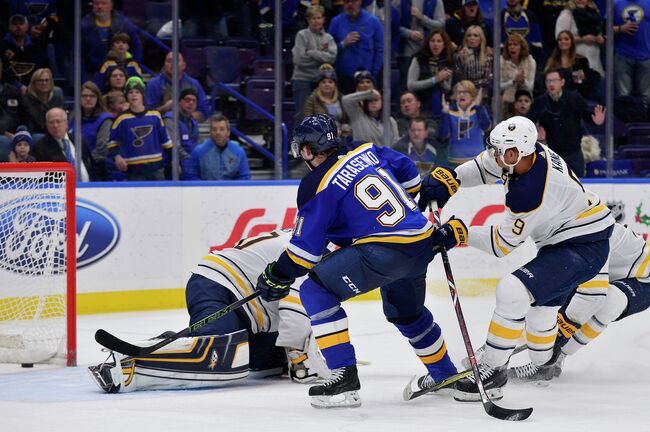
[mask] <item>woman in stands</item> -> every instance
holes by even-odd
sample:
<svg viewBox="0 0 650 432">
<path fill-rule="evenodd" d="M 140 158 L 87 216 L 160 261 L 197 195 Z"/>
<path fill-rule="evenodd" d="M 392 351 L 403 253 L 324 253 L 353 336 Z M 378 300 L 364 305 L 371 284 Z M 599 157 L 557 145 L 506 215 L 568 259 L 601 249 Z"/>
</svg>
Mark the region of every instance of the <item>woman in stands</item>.
<svg viewBox="0 0 650 432">
<path fill-rule="evenodd" d="M 430 34 L 422 49 L 414 56 L 408 69 L 407 82 L 408 90 L 414 92 L 422 104 L 421 110 L 427 116 L 431 115 L 434 119 L 440 118 L 442 94 L 450 94 L 452 83 L 452 76 L 454 67 L 452 43 L 447 33 L 442 30 L 434 30 Z"/>
<path fill-rule="evenodd" d="M 342 101 L 343 109 L 349 117 L 349 122 L 352 129 L 353 140 L 367 142 L 372 142 L 380 146 L 392 147 L 393 143 L 399 139 L 398 129 L 396 120 L 390 116 L 390 125 L 383 125 L 383 114 L 382 97 L 379 91 L 375 89 L 371 89 L 342 96 Z M 385 143 L 383 136 L 385 127 L 389 127 L 389 139 Z"/>
<path fill-rule="evenodd" d="M 88 157 L 84 162 L 88 169 L 91 181 L 104 181 L 108 179 L 106 162 L 108 153 L 107 145 L 113 120 L 113 116 L 107 112 L 99 89 L 95 83 L 88 81 L 81 85 L 81 100 L 82 120 L 81 129 L 83 140 L 83 144 L 86 148 Z M 70 132 L 74 133 L 74 119 L 70 118 Z"/>
<path fill-rule="evenodd" d="M 107 75 L 106 80 L 104 91 L 104 94 L 114 90 L 119 91 L 123 93 L 126 82 L 129 77 L 124 67 L 120 66 L 114 66 Z"/>
<path fill-rule="evenodd" d="M 337 85 L 337 76 L 333 67 L 329 64 L 323 64 L 320 68 L 320 73 L 317 88 L 310 94 L 305 103 L 304 109 L 302 113 L 302 117 L 313 115 L 319 113 L 329 114 L 336 122 L 340 130 L 342 124 L 347 120 L 341 103 L 340 94 Z"/>
<path fill-rule="evenodd" d="M 527 42 L 521 35 L 514 33 L 509 35 L 504 44 L 501 63 L 501 83 L 500 88 L 502 93 L 503 111 L 505 113 L 510 112 L 515 101 L 515 94 L 520 90 L 525 90 L 532 91 L 534 86 L 536 67 L 535 59 L 530 55 Z"/>
<path fill-rule="evenodd" d="M 52 73 L 49 68 L 42 68 L 35 71 L 32 76 L 23 99 L 23 108 L 25 123 L 28 129 L 34 136 L 34 142 L 37 142 L 40 136 L 36 134 L 44 134 L 46 131 L 45 113 L 49 110 L 56 107 L 64 109 L 64 97 L 62 89 L 54 85 Z"/>
<path fill-rule="evenodd" d="M 489 90 L 492 88 L 493 68 L 493 57 L 488 49 L 485 35 L 481 27 L 477 26 L 470 26 L 466 31 L 463 40 L 463 44 L 459 49 L 455 55 L 455 71 L 454 82 L 466 80 L 471 81 L 477 89 L 483 89 L 483 103 L 488 104 L 487 98 Z"/>
<path fill-rule="evenodd" d="M 573 34 L 567 30 L 559 32 L 556 41 L 556 46 L 553 51 L 547 62 L 544 70 L 555 69 L 559 70 L 565 81 L 564 89 L 577 91 L 586 99 L 598 102 L 600 99 L 600 75 L 591 67 L 587 58 L 577 53 Z"/>
<path fill-rule="evenodd" d="M 577 53 L 587 58 L 590 67 L 600 74 L 601 77 L 605 75 L 600 56 L 601 48 L 605 42 L 603 34 L 603 28 L 604 20 L 597 6 L 593 0 L 568 0 L 566 7 L 560 14 L 556 22 L 555 30 L 556 38 L 563 31 L 569 31 L 573 35 Z"/>
</svg>

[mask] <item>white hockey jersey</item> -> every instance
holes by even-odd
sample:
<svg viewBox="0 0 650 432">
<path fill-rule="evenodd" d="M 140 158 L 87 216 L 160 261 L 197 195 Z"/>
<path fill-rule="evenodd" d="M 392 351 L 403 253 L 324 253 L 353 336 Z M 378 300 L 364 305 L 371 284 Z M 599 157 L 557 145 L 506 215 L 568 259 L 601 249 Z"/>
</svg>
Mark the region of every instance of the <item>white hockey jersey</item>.
<svg viewBox="0 0 650 432">
<path fill-rule="evenodd" d="M 641 237 L 636 234 L 630 229 L 620 224 L 616 223 L 610 240 L 610 247 L 609 280 L 612 281 L 630 278 L 634 278 L 646 283 L 650 282 L 650 255 L 649 244 Z"/>
<path fill-rule="evenodd" d="M 585 189 L 561 157 L 547 147 L 538 143 L 535 150 L 533 164 L 530 171 L 520 176 L 516 175 L 505 176 L 502 169 L 486 150 L 473 159 L 455 168 L 462 187 L 471 187 L 503 180 L 506 193 L 506 210 L 504 219 L 498 225 L 476 226 L 469 227 L 468 245 L 499 257 L 505 256 L 521 244 L 529 237 L 533 240 L 538 248 L 558 243 L 573 238 L 598 233 L 615 223 L 610 211 L 597 195 Z"/>
<path fill-rule="evenodd" d="M 247 296 L 254 292 L 258 277 L 264 270 L 268 263 L 275 261 L 286 248 L 291 238 L 291 230 L 276 230 L 259 236 L 242 239 L 232 248 L 212 252 L 203 258 L 193 272 L 214 281 L 227 288 L 239 299 Z M 250 320 L 253 333 L 280 331 L 276 345 L 302 349 L 311 332 L 310 321 L 300 301 L 299 294 L 299 286 L 305 278 L 301 278 L 294 283 L 288 296 L 278 302 L 267 302 L 259 297 L 242 307 Z"/>
</svg>

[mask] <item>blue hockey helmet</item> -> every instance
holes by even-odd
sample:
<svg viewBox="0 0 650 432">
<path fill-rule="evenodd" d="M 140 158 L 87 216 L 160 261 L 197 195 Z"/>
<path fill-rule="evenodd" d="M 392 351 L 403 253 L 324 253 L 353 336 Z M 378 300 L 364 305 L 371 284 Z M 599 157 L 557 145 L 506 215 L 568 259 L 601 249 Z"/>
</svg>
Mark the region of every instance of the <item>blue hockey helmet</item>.
<svg viewBox="0 0 650 432">
<path fill-rule="evenodd" d="M 315 155 L 323 153 L 334 148 L 338 148 L 339 144 L 337 126 L 334 120 L 327 114 L 317 114 L 305 117 L 295 129 L 293 138 L 291 144 L 291 149 L 294 157 L 300 157 L 300 151 L 304 145 L 309 145 L 312 151 Z"/>
</svg>

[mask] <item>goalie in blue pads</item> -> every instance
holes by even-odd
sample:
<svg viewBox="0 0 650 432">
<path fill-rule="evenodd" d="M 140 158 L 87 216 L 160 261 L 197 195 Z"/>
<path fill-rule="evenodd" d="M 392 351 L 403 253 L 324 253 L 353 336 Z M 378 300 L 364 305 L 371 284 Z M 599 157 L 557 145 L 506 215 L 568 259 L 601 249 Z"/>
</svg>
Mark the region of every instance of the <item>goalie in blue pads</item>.
<svg viewBox="0 0 650 432">
<path fill-rule="evenodd" d="M 309 319 L 299 299 L 299 281 L 289 289 L 290 294 L 281 301 L 268 302 L 258 298 L 202 328 L 192 337 L 179 339 L 170 345 L 143 358 L 126 357 L 112 352 L 105 363 L 88 368 L 92 377 L 103 390 L 110 392 L 157 389 L 191 388 L 219 386 L 243 379 L 251 374 L 257 377 L 280 375 L 287 369 L 292 380 L 303 383 L 329 377 L 329 371 L 320 354 L 312 334 Z M 194 270 L 186 288 L 186 299 L 191 324 L 252 293 L 254 289 L 253 283 L 269 261 L 278 256 L 286 247 L 291 237 L 291 231 L 278 230 L 242 240 L 233 248 L 215 251 L 205 256 Z M 158 341 L 154 338 L 152 344 Z"/>
</svg>

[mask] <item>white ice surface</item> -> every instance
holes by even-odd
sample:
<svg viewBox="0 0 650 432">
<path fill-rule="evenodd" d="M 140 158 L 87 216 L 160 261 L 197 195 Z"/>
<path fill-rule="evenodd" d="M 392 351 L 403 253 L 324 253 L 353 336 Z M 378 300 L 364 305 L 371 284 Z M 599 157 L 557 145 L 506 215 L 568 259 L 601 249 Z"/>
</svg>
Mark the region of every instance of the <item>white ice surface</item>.
<svg viewBox="0 0 650 432">
<path fill-rule="evenodd" d="M 408 402 L 402 400 L 402 389 L 411 376 L 425 372 L 407 342 L 383 317 L 380 302 L 351 302 L 345 305 L 349 316 L 351 337 L 359 359 L 371 363 L 360 367 L 362 407 L 357 409 L 317 410 L 310 406 L 306 386 L 290 383 L 288 379 L 252 380 L 226 388 L 205 390 L 139 392 L 109 395 L 101 392 L 87 375 L 86 366 L 101 362 L 106 357 L 92 337 L 96 329 L 102 328 L 133 341 L 156 335 L 165 330 L 179 331 L 187 325 L 185 310 L 82 316 L 78 320 L 79 368 L 37 365 L 32 369 L 23 369 L 16 365 L 0 365 L 0 431 L 14 432 L 27 431 L 108 431 L 115 432 L 138 431 L 278 431 L 282 432 L 441 431 L 623 431 L 650 431 L 650 329 L 646 324 L 648 315 L 643 313 L 611 325 L 599 339 L 566 361 L 562 377 L 547 387 L 509 384 L 505 389 L 505 398 L 496 404 L 506 407 L 535 407 L 531 418 L 523 422 L 503 422 L 487 416 L 480 405 L 456 402 L 448 395 L 427 396 Z M 452 358 L 459 364 L 465 353 L 454 312 L 448 298 L 430 297 L 427 302 L 442 327 Z M 467 298 L 461 300 L 475 348 L 483 343 L 494 301 L 487 298 Z M 528 356 L 524 353 L 512 359 L 514 364 L 522 363 Z"/>
</svg>

